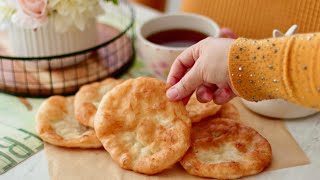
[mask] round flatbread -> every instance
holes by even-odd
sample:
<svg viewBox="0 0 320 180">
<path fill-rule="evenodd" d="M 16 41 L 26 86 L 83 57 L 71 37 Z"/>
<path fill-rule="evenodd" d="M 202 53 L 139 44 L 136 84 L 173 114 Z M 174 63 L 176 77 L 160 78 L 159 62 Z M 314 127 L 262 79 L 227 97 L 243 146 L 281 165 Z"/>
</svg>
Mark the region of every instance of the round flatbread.
<svg viewBox="0 0 320 180">
<path fill-rule="evenodd" d="M 42 139 L 47 142 L 54 145 L 66 147 L 92 148 L 98 148 L 103 146 L 96 136 L 95 131 L 91 128 L 86 127 L 80 124 L 75 120 L 73 107 L 74 99 L 73 97 L 66 98 L 62 96 L 52 96 L 43 102 L 40 107 L 37 113 L 36 118 L 36 128 L 37 132 Z"/>
<path fill-rule="evenodd" d="M 230 103 L 227 103 L 221 106 L 220 110 L 214 115 L 212 117 L 208 117 L 212 119 L 213 118 L 225 118 L 235 120 L 240 120 L 240 114 L 237 108 L 236 107 L 236 106 L 229 102 Z"/>
<path fill-rule="evenodd" d="M 154 78 L 144 77 L 128 80 L 114 88 L 107 94 L 103 98 L 99 106 L 95 119 L 95 130 L 104 147 L 110 154 L 113 160 L 119 164 L 123 168 L 146 174 L 153 174 L 158 173 L 170 167 L 180 160 L 190 146 L 190 141 L 191 121 L 185 108 L 182 102 L 173 102 L 168 100 L 166 96 L 166 91 L 169 87 L 163 82 Z"/>
<path fill-rule="evenodd" d="M 74 104 L 75 108 L 75 115 L 77 120 L 82 124 L 93 128 L 94 126 L 94 117 L 96 113 L 99 104 L 103 96 L 109 91 L 116 86 L 122 83 L 125 80 L 118 79 L 108 78 L 101 82 L 97 82 L 82 86 L 75 96 L 75 100 Z"/>
<path fill-rule="evenodd" d="M 191 147 L 180 162 L 183 167 L 189 174 L 204 177 L 223 179 L 233 179 L 256 174 L 265 169 L 270 163 L 272 159 L 272 151 L 269 142 L 257 132 L 253 129 L 233 120 L 220 118 L 221 119 L 214 119 L 204 120 L 196 124 L 192 127 L 191 140 Z"/>
<path fill-rule="evenodd" d="M 221 106 L 216 104 L 212 101 L 207 103 L 202 103 L 198 101 L 195 92 L 191 97 L 187 105 L 186 104 L 186 108 L 189 113 L 192 123 L 194 123 L 198 122 L 207 117 L 214 115 L 220 110 Z"/>
</svg>

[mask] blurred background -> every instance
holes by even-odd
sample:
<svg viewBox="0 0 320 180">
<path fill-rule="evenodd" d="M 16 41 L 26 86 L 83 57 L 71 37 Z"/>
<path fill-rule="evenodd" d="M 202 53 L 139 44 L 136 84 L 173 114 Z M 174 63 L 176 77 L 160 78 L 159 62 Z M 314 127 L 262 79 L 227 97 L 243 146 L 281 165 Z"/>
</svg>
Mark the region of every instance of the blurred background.
<svg viewBox="0 0 320 180">
<path fill-rule="evenodd" d="M 162 12 L 166 12 L 170 13 L 179 11 L 180 3 L 181 5 L 181 0 L 131 0 L 134 2 L 145 5 L 160 11 Z"/>
<path fill-rule="evenodd" d="M 170 13 L 179 11 L 197 13 L 210 17 L 222 27 L 226 27 L 230 28 L 239 36 L 251 38 L 264 38 L 271 37 L 272 29 L 278 29 L 285 32 L 290 27 L 294 24 L 298 25 L 300 33 L 311 32 L 320 32 L 320 0 L 130 0 L 145 5 L 162 12 Z"/>
</svg>

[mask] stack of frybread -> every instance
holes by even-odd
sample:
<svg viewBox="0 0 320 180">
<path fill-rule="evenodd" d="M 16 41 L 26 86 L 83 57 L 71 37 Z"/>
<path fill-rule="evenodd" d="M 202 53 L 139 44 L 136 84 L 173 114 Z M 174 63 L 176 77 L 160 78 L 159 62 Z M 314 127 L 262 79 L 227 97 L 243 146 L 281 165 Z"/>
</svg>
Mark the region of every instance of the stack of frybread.
<svg viewBox="0 0 320 180">
<path fill-rule="evenodd" d="M 197 101 L 196 96 L 192 96 L 188 104 L 184 106 L 182 102 L 172 102 L 167 99 L 165 93 L 169 86 L 160 80 L 148 77 L 141 77 L 136 79 L 120 80 L 109 78 L 103 81 L 85 85 L 81 88 L 74 97 L 53 96 L 44 101 L 40 107 L 36 116 L 38 133 L 43 140 L 53 145 L 77 148 L 99 148 L 103 146 L 113 160 L 122 168 L 149 175 L 159 173 L 171 167 L 179 161 L 183 168 L 191 175 L 222 179 L 233 179 L 256 174 L 262 171 L 271 163 L 272 155 L 271 147 L 268 141 L 253 129 L 241 123 L 237 108 L 230 103 L 220 106 L 211 102 L 203 104 Z"/>
</svg>

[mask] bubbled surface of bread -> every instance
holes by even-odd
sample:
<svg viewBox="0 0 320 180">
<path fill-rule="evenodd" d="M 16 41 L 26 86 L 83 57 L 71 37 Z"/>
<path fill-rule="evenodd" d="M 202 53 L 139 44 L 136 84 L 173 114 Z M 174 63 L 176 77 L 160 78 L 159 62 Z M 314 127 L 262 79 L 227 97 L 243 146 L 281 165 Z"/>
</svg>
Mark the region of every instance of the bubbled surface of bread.
<svg viewBox="0 0 320 180">
<path fill-rule="evenodd" d="M 207 103 L 202 103 L 198 101 L 195 92 L 191 97 L 187 105 L 186 104 L 186 108 L 192 121 L 192 123 L 198 122 L 205 118 L 213 115 L 217 113 L 221 107 L 221 106 L 216 104 L 212 101 L 211 101 Z"/>
<path fill-rule="evenodd" d="M 123 82 L 125 80 L 116 79 L 112 78 L 108 78 L 101 82 L 96 82 L 86 85 L 82 86 L 75 96 L 75 100 L 74 104 L 75 108 L 75 115 L 77 120 L 82 124 L 93 128 L 94 126 L 94 117 L 96 113 L 99 104 L 103 96 L 104 95 L 113 88 Z"/>
<path fill-rule="evenodd" d="M 272 157 L 272 151 L 269 142 L 253 129 L 233 120 L 221 118 L 216 119 L 210 119 L 202 121 L 193 125 L 191 136 L 191 147 L 180 162 L 186 171 L 190 174 L 203 177 L 207 177 L 221 179 L 233 179 L 256 174 L 262 171 L 270 164 Z"/>
<path fill-rule="evenodd" d="M 128 80 L 110 91 L 109 93 L 104 96 L 98 109 L 95 121 L 95 128 L 98 137 L 101 141 L 104 147 L 110 154 L 113 160 L 119 164 L 123 168 L 146 174 L 153 174 L 158 173 L 170 167 L 180 160 L 190 146 L 190 141 L 191 121 L 185 108 L 182 102 L 172 102 L 167 99 L 165 92 L 169 87 L 163 82 L 154 78 L 142 77 L 140 78 Z"/>
<path fill-rule="evenodd" d="M 75 118 L 74 113 L 74 97 L 70 97 L 66 98 L 62 96 L 52 96 L 43 102 L 40 107 L 37 113 L 36 118 L 36 129 L 40 137 L 45 141 L 52 144 L 59 146 L 68 147 L 91 148 L 95 148 L 102 147 L 102 145 L 96 136 L 95 132 L 92 128 L 88 128 L 78 123 Z"/>
</svg>

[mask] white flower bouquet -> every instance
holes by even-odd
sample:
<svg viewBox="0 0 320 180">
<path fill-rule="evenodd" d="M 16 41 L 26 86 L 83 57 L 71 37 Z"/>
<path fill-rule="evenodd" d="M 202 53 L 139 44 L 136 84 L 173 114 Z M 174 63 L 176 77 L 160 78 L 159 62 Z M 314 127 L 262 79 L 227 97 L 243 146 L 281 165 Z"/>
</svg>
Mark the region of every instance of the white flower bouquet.
<svg viewBox="0 0 320 180">
<path fill-rule="evenodd" d="M 61 55 L 66 53 L 70 53 L 85 49 L 94 46 L 96 43 L 96 24 L 95 20 L 97 16 L 103 12 L 102 3 L 109 1 L 111 1 L 117 5 L 117 0 L 0 0 L 0 27 L 7 29 L 9 36 L 11 45 L 14 55 L 19 56 L 31 57 L 48 56 Z M 66 63 L 66 66 L 71 64 Z"/>
</svg>

